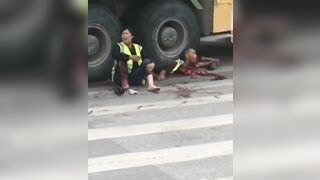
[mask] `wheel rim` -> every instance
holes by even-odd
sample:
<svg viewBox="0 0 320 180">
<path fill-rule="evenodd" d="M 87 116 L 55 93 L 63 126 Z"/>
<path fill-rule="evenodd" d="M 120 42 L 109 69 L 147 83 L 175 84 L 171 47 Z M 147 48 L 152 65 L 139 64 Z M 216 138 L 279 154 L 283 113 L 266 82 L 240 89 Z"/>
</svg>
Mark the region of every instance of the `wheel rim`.
<svg viewBox="0 0 320 180">
<path fill-rule="evenodd" d="M 111 52 L 111 37 L 109 33 L 105 28 L 100 25 L 96 25 L 92 26 L 89 26 L 88 29 L 88 66 L 90 67 L 94 67 L 98 66 L 105 61 L 110 54 Z"/>
<path fill-rule="evenodd" d="M 175 19 L 168 19 L 159 24 L 159 25 L 155 32 L 156 36 L 157 48 L 159 49 L 160 53 L 164 55 L 169 57 L 173 57 L 179 55 L 183 50 L 186 46 L 188 39 L 189 38 L 185 35 L 187 34 L 185 26 L 179 20 Z"/>
<path fill-rule="evenodd" d="M 92 35 L 88 35 L 88 55 L 91 56 L 92 56 L 98 53 L 99 47 L 99 41 L 97 37 Z"/>
</svg>

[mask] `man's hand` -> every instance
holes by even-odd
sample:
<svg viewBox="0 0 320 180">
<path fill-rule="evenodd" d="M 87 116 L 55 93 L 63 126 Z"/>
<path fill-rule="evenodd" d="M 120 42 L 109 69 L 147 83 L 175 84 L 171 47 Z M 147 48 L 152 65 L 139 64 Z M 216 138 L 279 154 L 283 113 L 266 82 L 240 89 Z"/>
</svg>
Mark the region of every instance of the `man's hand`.
<svg viewBox="0 0 320 180">
<path fill-rule="evenodd" d="M 131 59 L 136 62 L 138 62 L 140 59 L 140 57 L 136 55 L 131 55 L 130 58 Z"/>
<path fill-rule="evenodd" d="M 158 78 L 159 81 L 164 80 L 166 79 L 165 74 L 166 74 L 166 70 L 162 70 L 159 75 Z"/>
</svg>

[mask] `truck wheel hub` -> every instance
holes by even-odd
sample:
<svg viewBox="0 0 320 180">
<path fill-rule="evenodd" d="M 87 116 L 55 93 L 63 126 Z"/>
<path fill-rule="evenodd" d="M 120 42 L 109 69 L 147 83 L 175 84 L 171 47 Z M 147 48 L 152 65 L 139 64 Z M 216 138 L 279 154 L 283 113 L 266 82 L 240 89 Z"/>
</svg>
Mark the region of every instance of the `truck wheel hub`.
<svg viewBox="0 0 320 180">
<path fill-rule="evenodd" d="M 97 54 L 97 53 L 99 49 L 99 41 L 97 37 L 93 35 L 88 35 L 88 55 L 91 56 Z"/>
<path fill-rule="evenodd" d="M 162 32 L 161 35 L 161 41 L 162 45 L 169 48 L 170 47 L 174 46 L 176 44 L 178 37 L 177 32 L 174 28 L 170 27 L 165 27 Z"/>
<path fill-rule="evenodd" d="M 106 58 L 110 55 L 111 51 L 111 45 L 112 47 L 111 41 L 111 37 L 107 30 L 105 28 L 98 24 L 91 26 L 88 27 L 88 66 L 91 67 L 96 67 L 103 63 Z"/>
<path fill-rule="evenodd" d="M 186 46 L 188 41 L 187 32 L 185 27 L 183 23 L 178 20 L 174 18 L 168 18 L 158 25 L 155 32 L 157 45 L 161 54 L 168 57 L 174 57 L 180 54 Z"/>
</svg>

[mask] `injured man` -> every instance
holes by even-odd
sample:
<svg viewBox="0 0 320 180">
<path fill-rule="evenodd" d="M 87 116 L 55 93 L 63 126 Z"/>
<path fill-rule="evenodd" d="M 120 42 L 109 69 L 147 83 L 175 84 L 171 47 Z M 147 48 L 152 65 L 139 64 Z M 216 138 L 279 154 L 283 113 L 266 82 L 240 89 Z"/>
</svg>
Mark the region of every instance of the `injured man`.
<svg viewBox="0 0 320 180">
<path fill-rule="evenodd" d="M 166 79 L 166 75 L 173 74 L 182 74 L 186 76 L 191 76 L 191 78 L 194 78 L 200 76 L 214 76 L 216 80 L 226 79 L 226 77 L 225 76 L 214 73 L 208 72 L 200 68 L 204 68 L 210 70 L 215 70 L 219 63 L 218 59 L 203 57 L 198 57 L 195 50 L 191 48 L 188 48 L 184 53 L 184 60 L 179 59 L 173 62 L 163 69 L 161 69 L 159 75 L 155 75 L 158 77 L 158 80 L 162 80 Z"/>
</svg>

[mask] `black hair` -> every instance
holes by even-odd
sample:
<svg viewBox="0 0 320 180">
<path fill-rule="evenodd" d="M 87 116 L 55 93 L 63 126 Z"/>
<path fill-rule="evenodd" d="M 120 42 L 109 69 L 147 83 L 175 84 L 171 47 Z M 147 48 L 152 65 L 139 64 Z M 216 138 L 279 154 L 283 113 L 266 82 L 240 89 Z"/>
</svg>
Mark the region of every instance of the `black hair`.
<svg viewBox="0 0 320 180">
<path fill-rule="evenodd" d="M 185 59 L 186 54 L 192 49 L 194 49 L 189 47 L 185 49 L 184 50 L 182 55 L 181 53 L 180 59 Z"/>
<path fill-rule="evenodd" d="M 184 51 L 184 55 L 186 55 L 189 51 L 193 49 L 194 48 L 186 48 Z"/>
<path fill-rule="evenodd" d="M 134 35 L 134 33 L 132 29 L 128 27 L 124 27 L 121 32 L 121 33 L 126 30 L 128 30 L 130 32 L 133 37 Z"/>
</svg>

